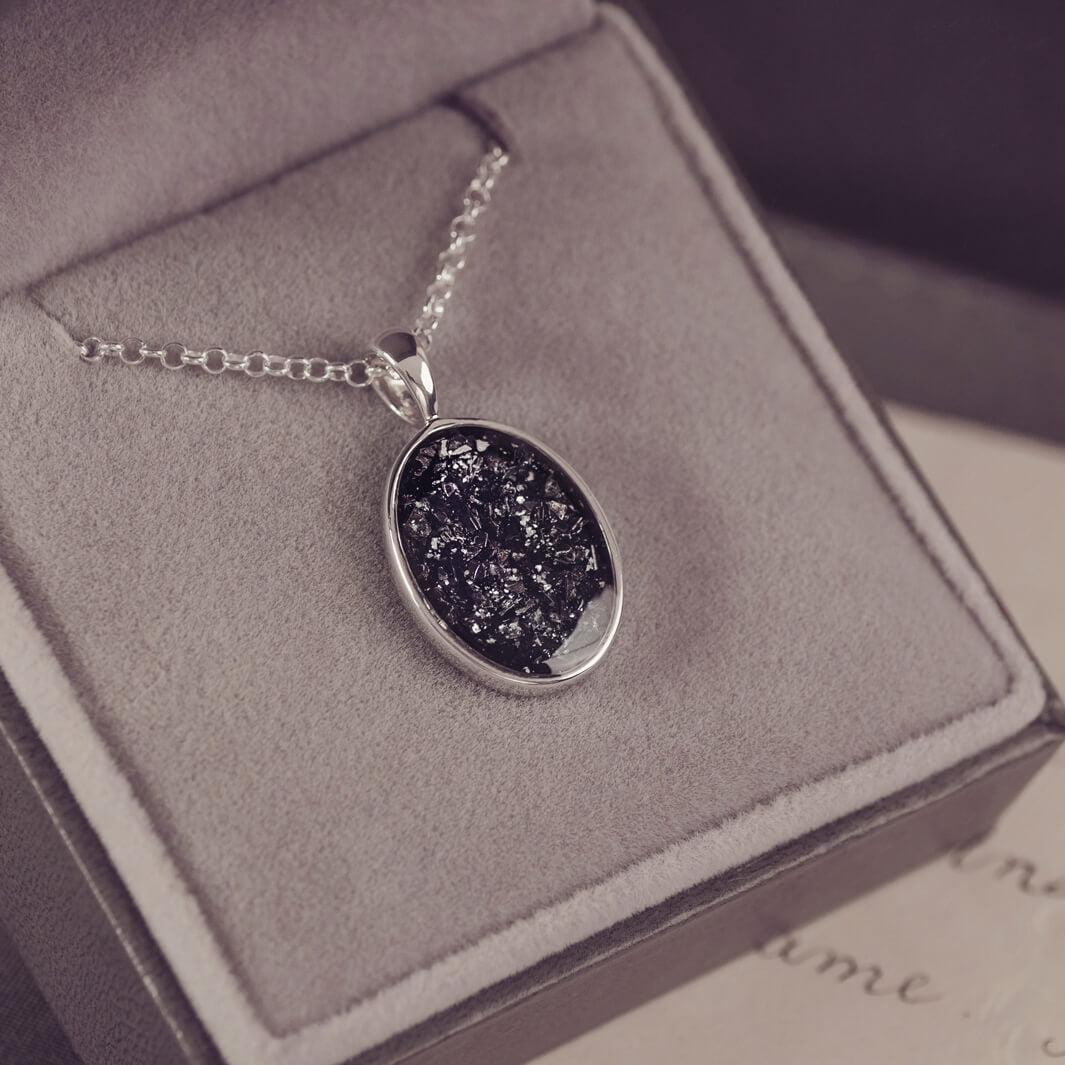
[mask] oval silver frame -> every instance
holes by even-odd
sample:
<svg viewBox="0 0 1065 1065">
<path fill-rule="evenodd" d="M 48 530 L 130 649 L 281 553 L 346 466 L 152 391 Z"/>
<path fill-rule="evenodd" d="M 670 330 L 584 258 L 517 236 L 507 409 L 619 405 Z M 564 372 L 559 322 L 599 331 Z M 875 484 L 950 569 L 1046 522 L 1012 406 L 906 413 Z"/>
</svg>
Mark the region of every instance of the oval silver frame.
<svg viewBox="0 0 1065 1065">
<path fill-rule="evenodd" d="M 586 676 L 602 659 L 611 646 L 620 622 L 623 599 L 622 575 L 617 541 L 604 511 L 584 481 L 566 460 L 535 438 L 510 426 L 478 419 L 460 418 L 433 418 L 417 433 L 395 460 L 387 482 L 383 509 L 385 546 L 390 570 L 402 598 L 422 631 L 439 651 L 470 675 L 496 690 L 519 694 L 544 694 L 565 687 Z M 398 496 L 400 476 L 410 456 L 428 437 L 457 427 L 469 427 L 507 434 L 535 448 L 564 473 L 586 500 L 603 533 L 614 576 L 614 600 L 609 621 L 595 654 L 571 670 L 550 676 L 525 674 L 497 665 L 474 651 L 454 633 L 420 591 L 408 564 L 400 541 L 398 525 Z"/>
</svg>

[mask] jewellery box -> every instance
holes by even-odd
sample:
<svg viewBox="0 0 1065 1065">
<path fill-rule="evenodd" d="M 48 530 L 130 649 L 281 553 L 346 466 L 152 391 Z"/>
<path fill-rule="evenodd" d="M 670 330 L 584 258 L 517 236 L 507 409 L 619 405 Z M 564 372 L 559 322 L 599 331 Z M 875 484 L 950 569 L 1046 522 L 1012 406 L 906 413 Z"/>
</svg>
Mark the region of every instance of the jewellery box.
<svg viewBox="0 0 1065 1065">
<path fill-rule="evenodd" d="M 1060 397 L 1065 386 L 1065 318 L 1060 251 L 1065 233 L 1058 130 L 1065 89 L 1059 58 L 1065 27 L 1065 8 L 1048 7 L 1034 20 L 1023 7 L 984 1 L 846 6 L 829 1 L 787 6 L 757 0 L 739 5 L 693 5 L 682 0 L 658 0 L 640 13 L 649 34 L 661 33 L 692 91 L 705 102 L 741 170 L 775 216 L 770 227 L 830 333 L 883 397 L 1065 443 Z"/>
<path fill-rule="evenodd" d="M 645 41 L 618 11 L 573 0 L 249 5 L 201 2 L 150 7 L 114 0 L 92 7 L 21 8 L 7 15 L 4 124 L 0 426 L 0 663 L 11 687 L 0 701 L 0 916 L 86 1065 L 518 1062 L 983 830 L 1062 738 L 1063 710 L 1003 611 L 797 290 L 726 163 Z M 462 190 L 492 138 L 511 153 L 432 352 L 442 412 L 523 426 L 575 463 L 611 519 L 625 569 L 625 611 L 613 647 L 587 682 L 537 700 L 496 692 L 457 671 L 425 642 L 393 591 L 378 528 L 387 467 L 411 432 L 371 396 L 346 387 L 79 361 L 76 341 L 94 335 L 343 359 L 416 312 Z"/>
</svg>

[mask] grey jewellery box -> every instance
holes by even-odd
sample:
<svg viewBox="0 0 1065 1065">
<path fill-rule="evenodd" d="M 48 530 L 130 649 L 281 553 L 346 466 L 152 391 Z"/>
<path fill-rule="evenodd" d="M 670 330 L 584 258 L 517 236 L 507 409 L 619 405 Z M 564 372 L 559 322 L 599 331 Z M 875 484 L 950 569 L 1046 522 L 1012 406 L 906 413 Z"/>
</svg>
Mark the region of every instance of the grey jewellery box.
<svg viewBox="0 0 1065 1065">
<path fill-rule="evenodd" d="M 791 280 L 723 159 L 650 48 L 618 11 L 577 2 L 323 3 L 139 5 L 110 0 L 40 27 L 41 11 L 24 5 L 6 15 L 3 102 L 0 519 L 0 663 L 7 678 L 0 749 L 0 916 L 85 1065 L 518 1062 L 938 853 L 987 826 L 1062 737 L 1062 711 L 1029 653 Z M 543 440 L 568 466 L 477 435 L 447 453 L 491 455 L 501 494 L 527 459 L 542 511 L 610 528 L 625 597 L 615 635 L 586 678 L 533 699 L 484 685 L 428 640 L 395 587 L 380 526 L 389 469 L 417 431 L 344 379 L 302 384 L 266 371 L 266 356 L 238 364 L 262 374 L 213 372 L 236 351 L 325 361 L 286 364 L 295 378 L 354 363 L 383 330 L 414 324 L 466 188 L 495 145 L 507 156 L 458 269 L 430 358 L 441 418 L 487 419 Z M 417 586 L 450 629 L 441 568 Z M 607 578 L 587 591 L 566 584 L 565 607 L 597 601 Z M 394 349 L 387 382 L 421 365 Z M 458 497 L 484 490 L 487 474 L 471 474 Z"/>
</svg>

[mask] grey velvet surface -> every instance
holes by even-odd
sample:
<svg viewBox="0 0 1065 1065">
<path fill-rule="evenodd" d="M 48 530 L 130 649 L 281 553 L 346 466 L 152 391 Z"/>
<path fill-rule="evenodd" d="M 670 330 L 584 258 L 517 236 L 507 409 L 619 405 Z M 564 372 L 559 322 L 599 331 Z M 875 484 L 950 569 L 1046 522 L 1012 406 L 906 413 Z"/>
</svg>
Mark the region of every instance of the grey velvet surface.
<svg viewBox="0 0 1065 1065">
<path fill-rule="evenodd" d="M 408 432 L 370 397 L 342 388 L 79 363 L 69 336 L 93 333 L 328 356 L 349 355 L 385 325 L 410 320 L 484 136 L 461 114 L 435 107 L 223 204 L 5 300 L 0 321 L 4 450 L 0 470 L 0 558 L 177 868 L 265 1027 L 283 1034 L 328 1017 L 407 974 L 701 831 L 925 734 L 1006 694 L 1009 672 L 850 438 L 676 144 L 644 73 L 609 24 L 476 85 L 476 94 L 516 132 L 517 163 L 505 174 L 436 348 L 443 412 L 506 421 L 541 436 L 579 468 L 614 521 L 626 570 L 627 611 L 612 654 L 586 686 L 535 703 L 485 691 L 437 658 L 418 636 L 390 587 L 379 544 L 379 500 L 388 466 Z"/>
<path fill-rule="evenodd" d="M 385 0 L 186 0 L 156 4 L 142 0 L 42 0 L 35 3 L 0 3 L 0 286 L 0 293 L 222 198 L 427 103 L 461 82 L 587 26 L 592 16 L 589 0 L 561 0 L 529 4 L 514 0 L 465 0 L 462 4 L 420 0 L 390 3 Z M 417 154 L 402 165 L 418 166 Z"/>
</svg>

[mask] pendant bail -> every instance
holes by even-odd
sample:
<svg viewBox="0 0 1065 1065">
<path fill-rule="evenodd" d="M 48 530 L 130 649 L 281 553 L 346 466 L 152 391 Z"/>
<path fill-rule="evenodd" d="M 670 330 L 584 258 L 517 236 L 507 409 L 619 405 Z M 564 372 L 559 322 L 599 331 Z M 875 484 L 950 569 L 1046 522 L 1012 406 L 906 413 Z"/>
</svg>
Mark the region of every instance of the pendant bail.
<svg viewBox="0 0 1065 1065">
<path fill-rule="evenodd" d="M 415 335 L 407 331 L 390 330 L 377 337 L 373 344 L 374 353 L 369 363 L 381 370 L 371 381 L 373 389 L 392 412 L 409 423 L 419 427 L 427 425 L 437 417 L 436 404 L 436 389 L 428 363 Z"/>
</svg>

